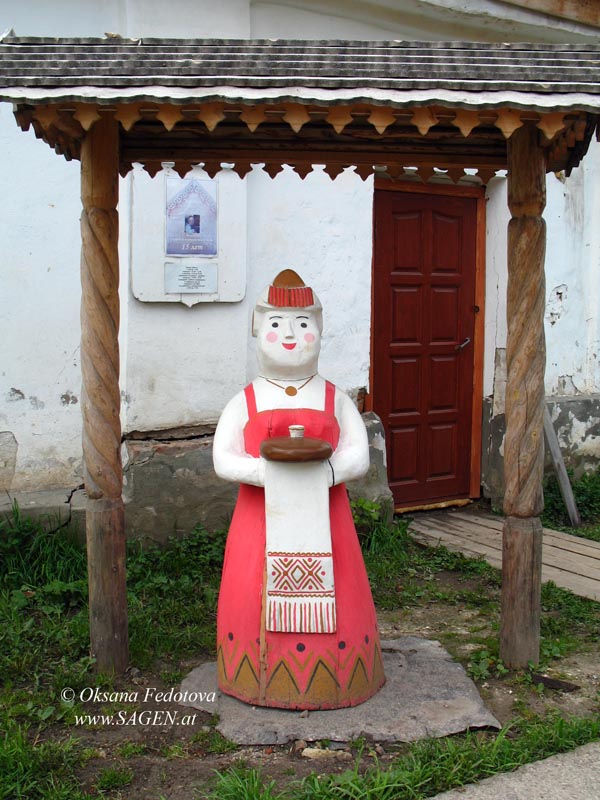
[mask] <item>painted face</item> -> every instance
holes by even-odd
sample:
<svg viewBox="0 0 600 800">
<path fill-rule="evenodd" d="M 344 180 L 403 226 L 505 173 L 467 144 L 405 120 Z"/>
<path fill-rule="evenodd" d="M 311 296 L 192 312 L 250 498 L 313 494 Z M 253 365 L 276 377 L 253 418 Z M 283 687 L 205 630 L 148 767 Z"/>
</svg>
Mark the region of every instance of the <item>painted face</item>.
<svg viewBox="0 0 600 800">
<path fill-rule="evenodd" d="M 318 325 L 314 313 L 301 308 L 296 309 L 274 309 L 263 314 L 258 333 L 258 355 L 261 368 L 271 373 L 278 372 L 292 378 L 296 372 L 299 378 L 312 371 L 316 371 L 321 339 Z"/>
</svg>

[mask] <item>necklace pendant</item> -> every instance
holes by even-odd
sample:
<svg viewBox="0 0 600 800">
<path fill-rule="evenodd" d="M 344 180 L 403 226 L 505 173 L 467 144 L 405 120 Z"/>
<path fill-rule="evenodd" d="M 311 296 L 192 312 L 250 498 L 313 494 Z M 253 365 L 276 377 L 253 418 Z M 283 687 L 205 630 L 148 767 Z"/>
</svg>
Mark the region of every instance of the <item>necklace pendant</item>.
<svg viewBox="0 0 600 800">
<path fill-rule="evenodd" d="M 296 387 L 290 385 L 285 388 L 285 392 L 287 395 L 292 397 L 297 395 L 298 391 Z"/>
</svg>

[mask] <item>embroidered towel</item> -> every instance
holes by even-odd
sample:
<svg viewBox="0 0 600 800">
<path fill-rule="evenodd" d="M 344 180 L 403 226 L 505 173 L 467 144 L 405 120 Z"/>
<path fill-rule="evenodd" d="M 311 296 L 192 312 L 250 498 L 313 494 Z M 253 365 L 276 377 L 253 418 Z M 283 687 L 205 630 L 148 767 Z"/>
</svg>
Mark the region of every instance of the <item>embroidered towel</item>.
<svg viewBox="0 0 600 800">
<path fill-rule="evenodd" d="M 329 492 L 326 471 L 320 461 L 298 463 L 267 461 L 265 476 L 266 545 L 267 573 L 266 600 L 266 629 L 270 631 L 306 633 L 332 633 L 336 631 L 335 612 L 335 595 L 329 512 Z"/>
</svg>

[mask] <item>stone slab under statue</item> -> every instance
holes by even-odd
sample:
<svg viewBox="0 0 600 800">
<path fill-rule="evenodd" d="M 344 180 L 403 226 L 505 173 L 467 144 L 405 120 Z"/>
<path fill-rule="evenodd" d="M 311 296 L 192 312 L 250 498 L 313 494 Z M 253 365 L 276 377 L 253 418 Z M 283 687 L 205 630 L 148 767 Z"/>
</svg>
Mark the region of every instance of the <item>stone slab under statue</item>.
<svg viewBox="0 0 600 800">
<path fill-rule="evenodd" d="M 227 540 L 217 618 L 217 654 L 218 684 L 221 691 L 252 705 L 304 710 L 334 709 L 358 705 L 374 695 L 385 682 L 375 609 L 344 483 L 363 476 L 369 467 L 368 437 L 361 416 L 349 397 L 317 373 L 323 323 L 321 305 L 315 293 L 291 270 L 285 270 L 265 289 L 255 308 L 252 325 L 257 341 L 259 375 L 227 404 L 216 429 L 213 452 L 215 470 L 220 477 L 240 483 L 240 490 Z M 290 428 L 304 435 L 304 444 L 290 434 Z"/>
<path fill-rule="evenodd" d="M 382 689 L 362 704 L 342 709 L 314 711 L 295 711 L 252 706 L 215 691 L 217 684 L 217 666 L 215 661 L 198 666 L 187 675 L 179 689 L 185 701 L 181 704 L 218 716 L 217 730 L 228 739 L 240 745 L 280 745 L 297 740 L 315 741 L 349 742 L 363 735 L 377 742 L 409 742 L 424 738 L 442 737 L 478 729 L 500 729 L 500 724 L 485 707 L 474 683 L 467 675 L 462 665 L 454 661 L 438 642 L 414 636 L 404 636 L 397 639 L 381 642 L 387 682 Z"/>
</svg>

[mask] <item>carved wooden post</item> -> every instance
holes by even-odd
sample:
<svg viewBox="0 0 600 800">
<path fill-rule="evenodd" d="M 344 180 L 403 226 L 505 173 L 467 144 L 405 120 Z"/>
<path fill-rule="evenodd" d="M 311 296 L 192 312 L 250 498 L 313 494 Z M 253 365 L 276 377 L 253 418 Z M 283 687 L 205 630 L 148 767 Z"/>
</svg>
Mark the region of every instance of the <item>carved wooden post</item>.
<svg viewBox="0 0 600 800">
<path fill-rule="evenodd" d="M 505 493 L 504 503 L 503 556 L 501 606 L 500 656 L 506 665 L 515 668 L 526 667 L 528 662 L 538 663 L 539 657 L 542 530 L 539 516 L 543 508 L 542 484 L 544 453 L 543 431 L 545 351 L 544 319 L 545 293 L 544 263 L 546 232 L 542 213 L 545 206 L 545 164 L 543 152 L 538 144 L 538 131 L 533 124 L 525 124 L 514 132 L 508 142 L 508 203 L 512 218 L 508 228 L 508 246 L 506 432 L 504 449 Z"/>
<path fill-rule="evenodd" d="M 81 352 L 83 381 L 82 398 L 84 473 L 88 498 L 86 516 L 91 642 L 91 653 L 97 660 L 99 671 L 123 672 L 128 664 L 127 600 L 126 596 L 124 512 L 122 498 L 122 484 L 118 333 L 119 309 L 118 217 L 117 213 L 119 161 L 118 124 L 110 114 L 102 113 L 101 119 L 92 126 L 82 144 L 81 159 L 81 192 L 83 207 L 81 222 L 82 240 L 81 276 L 82 286 L 81 322 L 82 332 Z"/>
</svg>

